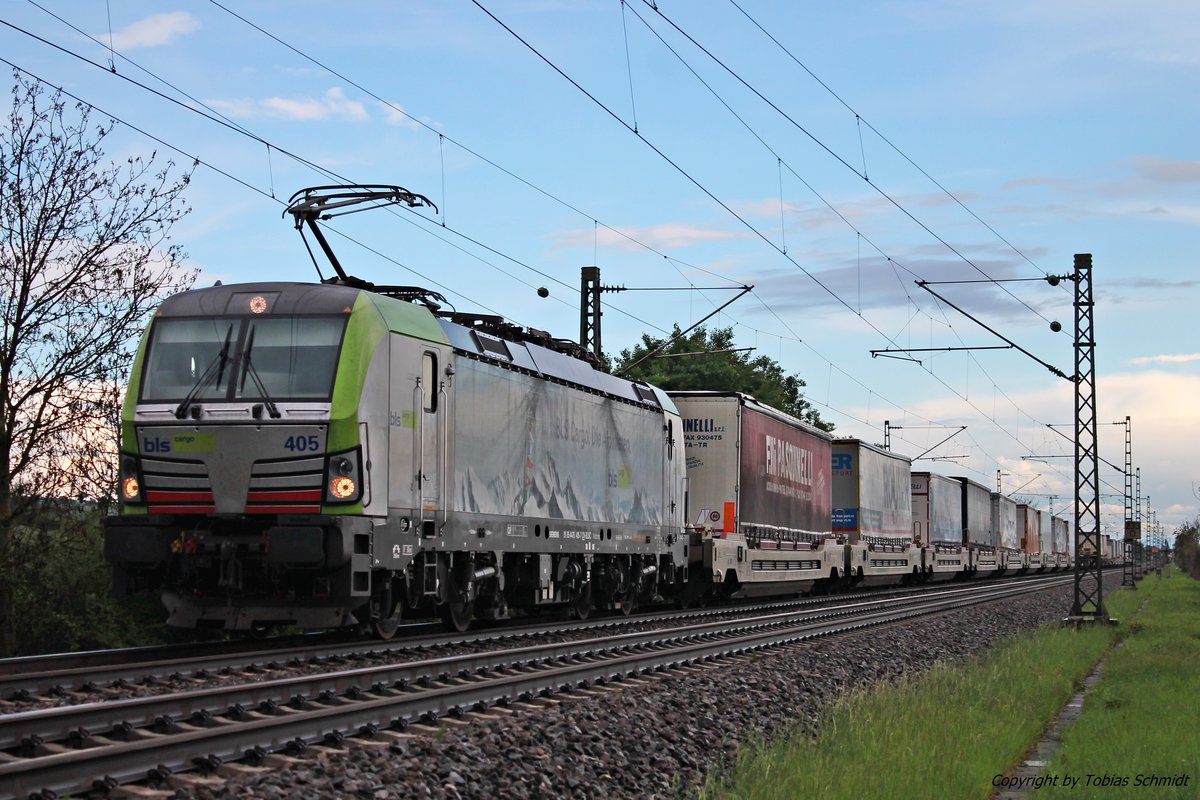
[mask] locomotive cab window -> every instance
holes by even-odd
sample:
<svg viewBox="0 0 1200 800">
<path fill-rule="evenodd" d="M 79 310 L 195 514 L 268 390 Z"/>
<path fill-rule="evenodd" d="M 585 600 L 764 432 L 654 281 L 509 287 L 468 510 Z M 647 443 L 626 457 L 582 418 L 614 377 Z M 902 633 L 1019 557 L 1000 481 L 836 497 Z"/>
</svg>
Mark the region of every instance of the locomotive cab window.
<svg viewBox="0 0 1200 800">
<path fill-rule="evenodd" d="M 276 401 L 327 401 L 331 398 L 346 321 L 344 317 L 321 317 L 268 316 L 209 319 L 159 318 L 153 326 L 141 384 L 142 402 L 178 402 L 191 394 L 199 401 L 271 400 Z"/>
<path fill-rule="evenodd" d="M 422 407 L 425 412 L 434 413 L 437 409 L 437 374 L 437 359 L 435 353 L 425 352 L 422 359 L 421 377 L 422 395 Z"/>
</svg>

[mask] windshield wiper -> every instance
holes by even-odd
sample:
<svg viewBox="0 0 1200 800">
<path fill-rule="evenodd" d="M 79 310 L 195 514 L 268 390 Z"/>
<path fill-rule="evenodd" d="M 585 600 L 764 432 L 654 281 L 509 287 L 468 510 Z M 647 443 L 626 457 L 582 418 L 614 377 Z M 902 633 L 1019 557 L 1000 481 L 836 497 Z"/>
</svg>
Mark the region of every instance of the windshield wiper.
<svg viewBox="0 0 1200 800">
<path fill-rule="evenodd" d="M 239 392 L 243 391 L 247 375 L 251 378 L 271 418 L 277 419 L 282 416 L 276 405 L 270 397 L 256 369 L 252 364 L 251 355 L 256 329 L 252 326 L 242 355 L 243 369 Z"/>
<path fill-rule="evenodd" d="M 224 376 L 225 367 L 228 365 L 233 325 L 230 323 L 223 345 L 216 358 L 211 362 L 184 399 L 175 410 L 175 416 L 179 419 L 184 419 L 200 393 L 210 383 L 214 383 L 219 386 Z"/>
</svg>

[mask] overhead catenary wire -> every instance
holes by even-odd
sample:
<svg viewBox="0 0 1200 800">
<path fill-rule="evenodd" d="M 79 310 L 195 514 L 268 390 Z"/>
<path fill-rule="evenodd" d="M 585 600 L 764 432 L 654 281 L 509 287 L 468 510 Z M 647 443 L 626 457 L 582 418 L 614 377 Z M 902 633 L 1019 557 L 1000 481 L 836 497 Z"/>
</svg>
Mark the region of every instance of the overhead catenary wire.
<svg viewBox="0 0 1200 800">
<path fill-rule="evenodd" d="M 667 259 L 668 263 L 673 267 L 678 263 L 680 264 L 684 264 L 689 267 L 695 269 L 702 269 L 691 265 L 686 265 L 686 262 L 679 261 L 679 260 L 665 254 L 663 254 L 664 258 Z M 410 224 L 415 224 L 425 226 L 429 221 L 422 218 L 418 218 L 414 220 L 410 220 L 406 219 Z M 840 373 L 847 374 L 844 369 L 834 364 L 828 359 L 823 359 L 830 362 L 831 371 L 836 368 Z M 613 230 L 631 241 L 635 241 L 631 238 L 625 232 L 615 228 L 610 228 L 610 230 Z M 283 150 L 278 145 L 274 145 L 270 143 L 263 140 L 266 147 L 274 147 L 281 152 Z M 765 308 L 771 308 L 765 301 L 762 301 L 762 298 L 759 298 Z M 133 129 L 138 130 L 143 133 L 146 132 L 142 131 L 134 126 L 126 124 Z M 868 388 L 868 391 L 872 391 L 867 387 L 865 387 L 865 384 L 861 384 L 861 380 L 857 382 L 864 386 L 864 388 Z M 799 336 L 796 336 L 796 341 L 802 341 Z M 243 181 L 241 182 L 248 186 L 250 185 Z M 781 341 L 786 337 L 780 336 Z M 458 295 L 463 296 L 457 292 L 454 293 Z M 212 166 L 206 163 L 205 166 Z M 316 169 L 316 164 L 312 166 Z M 779 334 L 770 334 L 778 336 Z M 478 242 L 474 242 L 472 243 L 479 244 Z M 789 331 L 794 334 L 794 331 Z M 771 309 L 773 314 L 775 312 Z M 607 228 L 610 226 L 604 226 Z M 436 284 L 440 286 L 442 284 Z M 469 300 L 471 298 L 465 298 Z M 776 315 L 777 319 L 778 317 L 777 313 Z M 515 175 L 512 177 L 516 177 Z M 703 271 L 705 270 L 700 270 Z M 475 301 L 470 301 L 473 302 Z M 615 309 L 618 310 L 620 309 Z"/>
<path fill-rule="evenodd" d="M 964 262 L 989 279 L 989 275 L 972 260 L 931 228 L 881 187 L 869 179 L 864 170 L 860 171 L 789 114 L 750 83 L 670 18 L 654 3 L 649 0 L 643 0 L 661 19 L 753 94 L 758 97 L 785 120 L 846 168 L 858 176 L 884 199 Z M 998 287 L 1019 303 L 1038 316 L 1045 319 L 1041 312 L 1011 292 L 1001 284 L 997 283 Z"/>
<path fill-rule="evenodd" d="M 494 14 L 478 0 L 472 0 L 473 4 L 539 59 L 589 99 L 610 117 L 653 151 L 665 162 L 703 193 L 719 205 L 777 253 L 780 248 L 735 210 L 717 196 L 645 136 L 633 130 L 632 126 L 512 28 Z M 807 275 L 842 306 L 853 312 L 853 307 L 843 298 L 810 273 L 805 267 L 786 254 L 780 254 Z M 865 316 L 859 316 L 867 325 L 889 341 L 897 343 Z M 963 396 L 930 370 L 932 377 L 961 398 Z"/>
<path fill-rule="evenodd" d="M 414 123 L 437 133 L 440 141 L 445 135 L 440 131 L 436 131 L 423 121 L 417 118 L 371 91 L 349 77 L 301 50 L 289 44 L 268 31 L 234 12 L 215 0 L 209 0 L 212 4 L 228 13 L 303 58 L 327 71 L 355 87 L 404 116 Z M 510 171 L 472 149 L 467 147 L 462 143 L 445 136 L 445 139 L 466 152 L 541 194 L 580 214 L 585 214 L 572 204 L 552 194 Z M 625 231 L 605 224 L 605 228 L 633 243 L 650 251 L 662 255 L 673 267 L 676 263 L 685 264 L 689 268 L 715 275 L 709 271 L 694 265 L 687 264 L 660 251 L 628 235 Z M 894 269 L 898 266 L 916 277 L 917 276 L 893 258 L 887 257 Z M 845 219 L 833 206 L 822 198 L 819 198 L 829 207 Z M 878 251 L 882 254 L 883 252 L 877 245 L 868 238 L 864 237 Z M 804 180 L 788 165 L 788 169 L 802 181 Z M 759 298 L 765 308 L 769 308 L 768 304 Z M 772 310 L 772 314 L 779 320 L 779 316 Z M 1005 394 L 1006 399 L 1011 403 L 1011 399 Z M 905 292 L 911 303 L 911 296 Z M 830 361 L 831 369 L 835 366 Z M 710 300 L 710 304 L 717 305 Z M 854 380 L 861 385 L 861 381 Z M 839 371 L 844 372 L 839 366 Z M 592 222 L 596 224 L 594 217 Z M 824 356 L 818 356 L 826 360 Z M 812 190 L 811 186 L 807 187 Z"/>
<path fill-rule="evenodd" d="M 229 124 L 228 119 L 223 123 L 232 126 L 236 130 L 243 132 L 248 136 L 255 138 L 261 142 L 266 146 L 274 146 L 277 151 L 283 152 L 283 154 L 292 157 L 301 162 L 307 164 L 311 167 L 315 169 L 320 169 L 317 165 L 312 162 L 305 160 L 291 153 L 277 145 L 273 145 L 264 139 L 258 137 L 254 137 L 253 133 L 247 130 L 245 130 L 244 126 L 241 126 L 233 124 Z M 179 103 L 178 102 L 173 100 L 175 99 L 163 95 L 159 92 L 150 88 L 146 88 L 144 85 L 137 82 L 132 82 L 145 88 L 156 93 L 155 94 L 173 102 Z M 141 133 L 145 134 L 146 133 L 135 126 L 125 123 L 127 126 L 132 128 L 132 130 L 136 130 Z M 223 170 L 217 170 L 217 172 L 220 172 L 225 175 L 229 176 L 233 179 L 233 175 Z M 216 119 L 216 115 L 204 115 L 213 121 L 219 121 Z M 449 287 L 444 287 L 444 285 L 437 282 L 432 281 L 430 282 L 436 284 L 440 287 L 445 288 L 449 290 Z M 242 185 L 249 187 L 252 186 L 246 181 L 240 181 Z M 170 146 L 168 143 L 164 142 L 164 140 L 153 137 L 160 142 L 165 145 Z M 413 272 L 417 274 L 423 279 L 427 279 L 427 276 L 421 276 L 419 272 Z M 200 163 L 204 163 L 206 167 L 211 167 L 211 164 L 204 162 L 197 162 Z M 329 170 L 324 170 L 324 174 L 332 174 L 327 171 Z M 79 58 L 83 57 L 76 54 L 71 54 Z M 269 194 L 256 189 L 256 191 L 260 191 L 258 193 Z M 80 102 L 86 102 L 81 100 L 83 98 L 79 98 Z M 190 110 L 194 110 L 194 109 L 184 106 Z M 177 151 L 182 152 L 180 149 L 174 149 Z M 463 296 L 455 291 L 454 295 L 457 294 Z M 89 60 L 83 59 L 83 60 L 91 62 Z M 470 300 L 469 297 L 466 297 L 467 300 Z M 58 48 L 64 50 L 66 48 Z M 404 269 L 408 269 L 408 267 L 404 267 Z M 120 77 L 125 78 L 124 75 Z M 124 122 L 124 120 L 121 121 Z"/>
<path fill-rule="evenodd" d="M 896 153 L 976 220 L 1025 261 L 1045 275 L 1046 271 L 1039 266 L 991 225 L 981 218 L 956 195 L 930 174 L 897 145 L 865 119 L 822 79 L 818 76 L 791 51 L 750 14 L 735 0 L 728 1 L 787 56 L 850 112 L 855 115 L 856 125 L 860 131 L 860 149 L 861 147 L 861 126 L 865 125 Z M 864 176 L 866 172 L 864 152 Z"/>
</svg>

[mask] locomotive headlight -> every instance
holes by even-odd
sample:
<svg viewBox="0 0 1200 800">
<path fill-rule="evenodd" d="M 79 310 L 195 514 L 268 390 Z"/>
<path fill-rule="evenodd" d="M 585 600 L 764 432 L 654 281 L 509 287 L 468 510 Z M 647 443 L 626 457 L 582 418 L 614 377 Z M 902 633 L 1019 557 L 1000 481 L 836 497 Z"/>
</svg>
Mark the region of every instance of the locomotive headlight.
<svg viewBox="0 0 1200 800">
<path fill-rule="evenodd" d="M 130 454 L 125 454 L 121 457 L 119 482 L 120 496 L 121 501 L 127 504 L 140 504 L 144 502 L 140 477 L 140 459 Z"/>
<path fill-rule="evenodd" d="M 357 447 L 351 450 L 330 454 L 326 461 L 325 498 L 324 502 L 330 504 L 344 504 L 356 502 L 363 498 L 362 456 L 360 448 Z"/>
<path fill-rule="evenodd" d="M 122 492 L 123 496 L 126 501 L 137 501 L 140 497 L 140 485 L 136 477 L 131 476 L 124 478 L 122 485 Z"/>
</svg>

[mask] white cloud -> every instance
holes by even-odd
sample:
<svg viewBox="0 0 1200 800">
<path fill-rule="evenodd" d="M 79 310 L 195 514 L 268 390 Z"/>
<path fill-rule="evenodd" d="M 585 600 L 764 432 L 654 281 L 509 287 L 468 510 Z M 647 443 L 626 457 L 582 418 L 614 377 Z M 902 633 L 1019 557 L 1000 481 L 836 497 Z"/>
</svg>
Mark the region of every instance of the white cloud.
<svg viewBox="0 0 1200 800">
<path fill-rule="evenodd" d="M 644 250 L 643 245 L 659 250 L 669 250 L 683 248 L 698 244 L 752 238 L 751 233 L 701 227 L 696 225 L 669 223 L 644 227 L 581 229 L 561 232 L 554 236 L 557 247 L 608 247 L 627 250 Z"/>
<path fill-rule="evenodd" d="M 121 30 L 113 32 L 111 36 L 111 45 L 116 50 L 128 50 L 146 47 L 161 46 L 200 28 L 200 20 L 186 12 L 172 12 L 152 15 L 136 22 Z M 100 34 L 94 37 L 101 41 L 109 39 L 106 35 Z"/>
<path fill-rule="evenodd" d="M 302 99 L 268 98 L 260 102 L 263 107 L 283 117 L 301 120 L 312 120 L 332 117 L 356 121 L 368 120 L 368 115 L 363 104 L 347 99 L 340 87 L 332 87 L 320 99 L 306 98 Z"/>
<path fill-rule="evenodd" d="M 304 121 L 335 119 L 350 121 L 365 121 L 370 117 L 363 103 L 347 98 L 340 87 L 333 87 L 318 98 L 292 98 L 272 97 L 259 100 L 247 99 L 224 100 L 219 99 L 205 101 L 229 116 L 244 118 L 257 117 L 272 117 Z"/>
<path fill-rule="evenodd" d="M 1184 363 L 1200 361 L 1200 353 L 1195 353 L 1191 354 L 1168 354 L 1140 357 L 1130 359 L 1129 363 L 1133 365 L 1165 364 Z"/>
<path fill-rule="evenodd" d="M 1193 518 L 1197 509 L 1191 482 L 1200 481 L 1191 434 L 1200 423 L 1193 399 L 1200 393 L 1200 377 L 1150 369 L 1097 376 L 1098 455 L 1107 462 L 1100 467 L 1101 493 L 1105 496 L 1105 524 L 1118 524 L 1124 477 L 1109 464 L 1123 464 L 1123 432 L 1121 426 L 1108 424 L 1131 416 L 1133 464 L 1141 469 L 1142 494 L 1153 498 L 1159 521 L 1168 529 Z M 1070 427 L 1057 428 L 1068 439 L 1046 429 L 1037 419 L 1070 425 L 1073 405 L 1073 389 L 1067 381 L 1054 381 L 1040 389 L 1006 395 L 997 411 L 997 424 L 1008 432 L 1000 433 L 959 398 L 943 394 L 908 407 L 917 417 L 949 424 L 969 424 L 966 434 L 999 460 L 986 466 L 993 473 L 997 465 L 1012 475 L 1003 480 L 1007 492 L 1036 475 L 1042 476 L 1024 490 L 1026 494 L 1054 494 L 1067 500 L 1072 494 Z M 1019 458 L 1031 454 L 1051 454 L 1056 457 L 1041 461 Z M 914 444 L 895 448 L 911 454 Z"/>
</svg>

